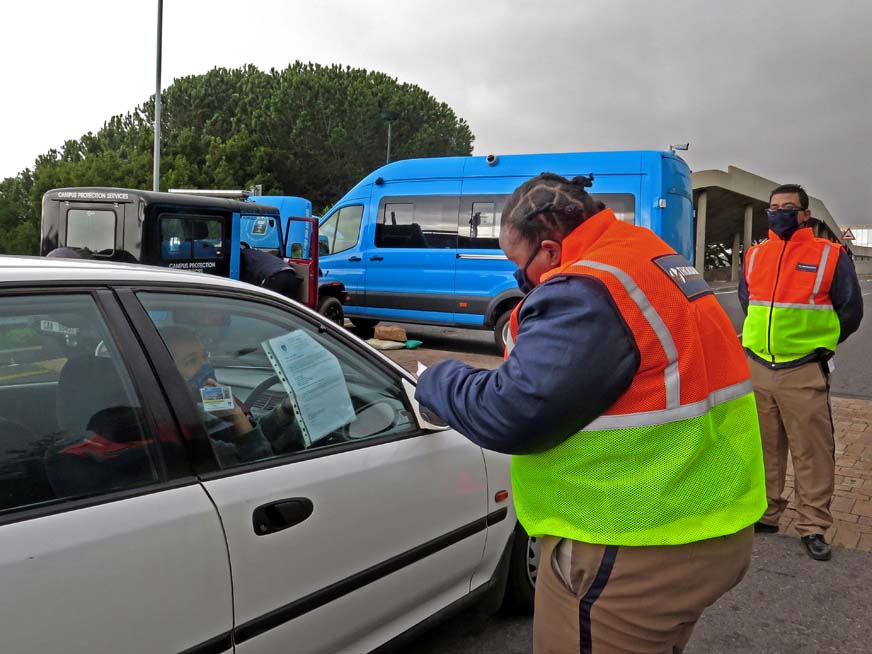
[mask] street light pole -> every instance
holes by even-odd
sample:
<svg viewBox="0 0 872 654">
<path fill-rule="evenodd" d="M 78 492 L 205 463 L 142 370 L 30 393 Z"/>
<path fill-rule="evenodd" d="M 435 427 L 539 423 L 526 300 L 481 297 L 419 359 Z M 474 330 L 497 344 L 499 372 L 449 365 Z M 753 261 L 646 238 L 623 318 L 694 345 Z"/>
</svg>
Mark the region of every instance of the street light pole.
<svg viewBox="0 0 872 654">
<path fill-rule="evenodd" d="M 388 126 L 387 149 L 386 163 L 390 163 L 391 142 L 392 134 L 392 121 L 388 121 Z"/>
<path fill-rule="evenodd" d="M 388 127 L 387 150 L 386 163 L 390 163 L 391 149 L 392 123 L 399 118 L 399 113 L 392 111 L 380 111 L 380 117 L 386 122 Z"/>
<path fill-rule="evenodd" d="M 162 24 L 163 0 L 158 0 L 157 29 L 156 60 L 156 85 L 155 96 L 154 129 L 153 172 L 153 191 L 159 191 L 160 185 L 160 140 L 161 108 L 161 73 L 162 51 Z"/>
</svg>

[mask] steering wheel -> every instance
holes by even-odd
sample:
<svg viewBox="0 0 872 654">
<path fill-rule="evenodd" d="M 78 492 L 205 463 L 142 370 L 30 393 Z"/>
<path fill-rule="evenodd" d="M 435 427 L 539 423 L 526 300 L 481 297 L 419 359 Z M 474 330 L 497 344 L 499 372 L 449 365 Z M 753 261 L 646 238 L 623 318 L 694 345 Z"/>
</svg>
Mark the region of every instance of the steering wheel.
<svg viewBox="0 0 872 654">
<path fill-rule="evenodd" d="M 248 395 L 246 399 L 246 404 L 253 406 L 269 389 L 280 381 L 277 375 L 273 374 L 265 379 L 254 388 L 252 390 Z"/>
<path fill-rule="evenodd" d="M 337 429 L 330 438 L 345 441 L 353 441 L 362 437 L 353 435 L 350 428 L 356 422 L 358 417 L 364 414 L 369 408 L 384 401 L 383 397 L 375 400 L 365 403 L 363 406 L 355 407 L 355 420 Z M 246 399 L 246 403 L 253 407 L 269 389 L 280 381 L 278 376 L 274 374 L 266 378 L 254 388 L 248 395 Z M 396 423 L 396 415 L 390 425 L 384 429 L 392 428 Z"/>
</svg>

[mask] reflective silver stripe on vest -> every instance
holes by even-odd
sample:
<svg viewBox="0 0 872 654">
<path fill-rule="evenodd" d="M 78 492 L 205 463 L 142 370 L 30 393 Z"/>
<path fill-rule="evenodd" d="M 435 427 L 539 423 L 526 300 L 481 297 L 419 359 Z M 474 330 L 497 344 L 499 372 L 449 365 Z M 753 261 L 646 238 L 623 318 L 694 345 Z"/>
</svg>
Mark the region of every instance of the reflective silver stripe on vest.
<svg viewBox="0 0 872 654">
<path fill-rule="evenodd" d="M 626 272 L 614 266 L 595 261 L 582 260 L 576 263 L 575 266 L 584 266 L 607 272 L 615 276 L 629 294 L 631 298 L 637 305 L 660 341 L 667 358 L 667 365 L 664 372 L 664 377 L 666 396 L 666 409 L 672 409 L 680 405 L 680 378 L 677 348 L 667 327 L 644 293 Z"/>
<path fill-rule="evenodd" d="M 814 287 L 809 300 L 810 304 L 815 304 L 814 299 L 819 291 L 821 286 L 826 265 L 831 247 L 827 245 L 824 247 L 821 259 L 819 265 Z"/>
<path fill-rule="evenodd" d="M 511 332 L 511 328 L 506 330 L 505 346 L 506 348 L 506 353 L 510 353 L 513 349 L 515 344 Z"/>
<path fill-rule="evenodd" d="M 759 251 L 759 247 L 752 250 L 750 258 L 747 272 L 749 278 L 753 268 L 755 259 Z"/>
<path fill-rule="evenodd" d="M 763 300 L 754 300 L 749 301 L 749 305 L 760 306 L 791 309 L 816 310 L 833 310 L 833 306 L 830 304 L 814 304 L 792 303 L 787 303 L 777 302 L 773 303 Z"/>
<path fill-rule="evenodd" d="M 611 416 L 607 415 L 599 417 L 587 425 L 582 431 L 594 431 L 635 428 L 661 425 L 699 417 L 704 415 L 716 406 L 752 393 L 753 389 L 751 380 L 747 380 L 713 392 L 703 400 L 671 409 Z"/>
</svg>

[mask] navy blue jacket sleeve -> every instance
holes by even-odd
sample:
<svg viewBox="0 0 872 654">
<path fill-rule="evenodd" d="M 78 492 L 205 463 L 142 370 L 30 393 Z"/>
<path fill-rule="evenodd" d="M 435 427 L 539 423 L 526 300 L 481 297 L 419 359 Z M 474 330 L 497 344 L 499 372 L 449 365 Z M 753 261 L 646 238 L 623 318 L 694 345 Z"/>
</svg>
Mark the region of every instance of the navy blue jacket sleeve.
<svg viewBox="0 0 872 654">
<path fill-rule="evenodd" d="M 863 315 L 863 305 L 862 292 L 853 263 L 846 251 L 841 250 L 830 289 L 830 297 L 840 322 L 840 329 L 839 344 L 846 339 L 859 328 Z"/>
<path fill-rule="evenodd" d="M 744 266 L 740 272 L 738 290 L 738 298 L 743 312 L 747 317 L 749 298 L 749 292 L 747 282 L 745 276 Z"/>
<path fill-rule="evenodd" d="M 516 344 L 507 360 L 496 370 L 477 369 L 457 361 L 445 361 L 431 366 L 420 377 L 415 399 L 432 410 L 458 431 L 483 448 L 509 454 L 527 454 L 547 450 L 557 445 L 599 416 L 629 387 L 640 363 L 640 356 L 631 331 L 622 318 L 604 285 L 597 279 L 572 276 L 553 279 L 535 289 L 525 300 L 519 315 L 519 331 Z"/>
</svg>

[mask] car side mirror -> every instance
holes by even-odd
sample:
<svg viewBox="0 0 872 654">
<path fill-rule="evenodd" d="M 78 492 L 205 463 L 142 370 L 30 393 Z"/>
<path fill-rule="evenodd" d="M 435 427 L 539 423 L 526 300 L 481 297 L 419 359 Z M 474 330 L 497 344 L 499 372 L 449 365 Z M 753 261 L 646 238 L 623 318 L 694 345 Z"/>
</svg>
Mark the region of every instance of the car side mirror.
<svg viewBox="0 0 872 654">
<path fill-rule="evenodd" d="M 424 431 L 444 431 L 450 429 L 450 426 L 443 420 L 429 409 L 420 405 L 415 398 L 415 386 L 407 379 L 403 377 L 402 382 L 405 393 L 412 407 L 419 425 Z"/>
</svg>

